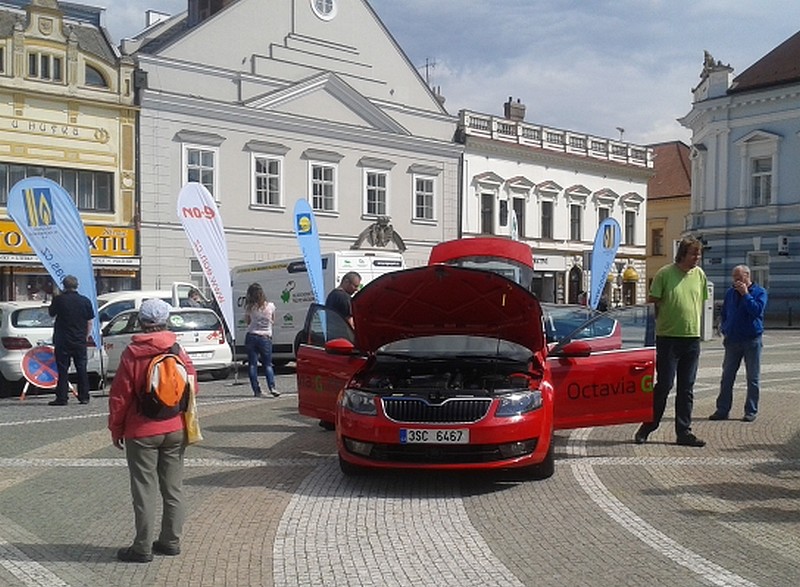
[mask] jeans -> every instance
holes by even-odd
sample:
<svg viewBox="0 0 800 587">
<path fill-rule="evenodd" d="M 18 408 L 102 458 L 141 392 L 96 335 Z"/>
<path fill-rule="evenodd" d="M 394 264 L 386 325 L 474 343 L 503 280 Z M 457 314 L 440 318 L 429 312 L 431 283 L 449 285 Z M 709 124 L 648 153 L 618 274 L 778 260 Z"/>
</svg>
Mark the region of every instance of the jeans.
<svg viewBox="0 0 800 587">
<path fill-rule="evenodd" d="M 700 338 L 668 337 L 656 337 L 656 383 L 654 389 L 654 421 L 643 424 L 642 431 L 648 434 L 657 429 L 663 416 L 669 394 L 677 374 L 677 384 L 675 406 L 675 431 L 679 438 L 691 433 L 691 420 L 693 404 L 693 389 L 699 362 L 700 346 Z"/>
<path fill-rule="evenodd" d="M 266 337 L 252 333 L 246 333 L 245 344 L 248 356 L 248 373 L 251 386 L 254 395 L 261 395 L 261 390 L 258 381 L 258 369 L 259 359 L 264 367 L 268 388 L 270 391 L 275 389 L 275 376 L 271 358 L 272 352 L 272 342 L 271 338 Z"/>
<path fill-rule="evenodd" d="M 87 348 L 85 343 L 77 344 L 64 343 L 55 345 L 55 356 L 58 372 L 58 379 L 55 393 L 57 401 L 68 402 L 69 386 L 68 374 L 71 361 L 74 361 L 77 376 L 78 398 L 82 401 L 88 401 L 90 397 L 89 394 L 89 382 L 87 368 Z"/>
<path fill-rule="evenodd" d="M 179 547 L 185 515 L 185 510 L 182 497 L 183 463 L 185 447 L 183 429 L 168 434 L 125 440 L 126 457 L 129 469 L 131 490 L 134 512 L 136 534 L 132 546 L 134 551 L 144 554 L 150 554 L 155 528 L 155 519 L 159 490 L 162 498 L 162 517 L 158 541 L 168 547 Z"/>
<path fill-rule="evenodd" d="M 745 415 L 757 415 L 760 390 L 760 368 L 762 345 L 762 336 L 737 342 L 730 341 L 726 338 L 724 342 L 725 353 L 723 361 L 720 391 L 716 401 L 716 414 L 727 416 L 731 410 L 732 402 L 733 386 L 742 360 L 744 358 L 747 383 L 747 391 L 744 409 Z"/>
</svg>

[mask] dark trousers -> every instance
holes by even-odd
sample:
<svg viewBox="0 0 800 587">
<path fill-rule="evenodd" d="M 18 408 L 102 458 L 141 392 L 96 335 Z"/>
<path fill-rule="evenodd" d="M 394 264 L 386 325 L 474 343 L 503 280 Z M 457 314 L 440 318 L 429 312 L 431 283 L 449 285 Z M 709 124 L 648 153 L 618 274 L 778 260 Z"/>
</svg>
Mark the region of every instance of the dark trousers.
<svg viewBox="0 0 800 587">
<path fill-rule="evenodd" d="M 700 338 L 668 337 L 656 337 L 656 383 L 654 389 L 654 421 L 642 425 L 643 431 L 648 434 L 657 429 L 664 414 L 668 397 L 677 376 L 675 407 L 675 430 L 678 438 L 691 432 L 691 426 L 693 403 L 693 389 L 699 362 L 700 346 Z"/>
<path fill-rule="evenodd" d="M 87 369 L 87 349 L 85 343 L 81 344 L 75 344 L 66 343 L 55 345 L 55 356 L 58 372 L 58 380 L 56 388 L 56 400 L 63 402 L 68 402 L 69 386 L 68 374 L 71 361 L 74 362 L 77 376 L 78 394 L 79 400 L 85 401 L 89 401 L 89 381 Z"/>
</svg>

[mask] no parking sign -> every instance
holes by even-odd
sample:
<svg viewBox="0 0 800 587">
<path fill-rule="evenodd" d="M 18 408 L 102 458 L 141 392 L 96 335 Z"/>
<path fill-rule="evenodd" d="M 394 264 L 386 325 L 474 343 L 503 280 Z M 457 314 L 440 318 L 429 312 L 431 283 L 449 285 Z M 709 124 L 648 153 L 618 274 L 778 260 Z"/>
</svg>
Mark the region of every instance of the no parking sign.
<svg viewBox="0 0 800 587">
<path fill-rule="evenodd" d="M 21 361 L 21 367 L 23 375 L 27 381 L 31 384 L 44 389 L 52 389 L 56 387 L 58 380 L 58 372 L 53 347 L 48 345 L 41 345 L 33 348 L 26 352 Z"/>
</svg>

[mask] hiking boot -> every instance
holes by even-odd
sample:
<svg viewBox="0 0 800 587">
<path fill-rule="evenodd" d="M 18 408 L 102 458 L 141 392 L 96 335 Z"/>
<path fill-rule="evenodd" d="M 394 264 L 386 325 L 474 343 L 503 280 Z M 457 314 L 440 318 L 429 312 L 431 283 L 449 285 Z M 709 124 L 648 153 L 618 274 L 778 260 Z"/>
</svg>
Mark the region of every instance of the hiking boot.
<svg viewBox="0 0 800 587">
<path fill-rule="evenodd" d="M 152 544 L 153 553 L 168 556 L 174 556 L 179 555 L 181 551 L 179 546 L 169 546 L 162 543 L 158 541 L 154 541 Z"/>
<path fill-rule="evenodd" d="M 706 442 L 698 438 L 692 433 L 688 433 L 677 437 L 676 444 L 683 446 L 700 447 L 704 447 L 706 444 Z"/>
<path fill-rule="evenodd" d="M 131 546 L 127 548 L 122 548 L 118 550 L 117 555 L 118 560 L 125 562 L 148 563 L 153 560 L 153 555 L 151 554 L 140 553 L 135 551 Z"/>
</svg>

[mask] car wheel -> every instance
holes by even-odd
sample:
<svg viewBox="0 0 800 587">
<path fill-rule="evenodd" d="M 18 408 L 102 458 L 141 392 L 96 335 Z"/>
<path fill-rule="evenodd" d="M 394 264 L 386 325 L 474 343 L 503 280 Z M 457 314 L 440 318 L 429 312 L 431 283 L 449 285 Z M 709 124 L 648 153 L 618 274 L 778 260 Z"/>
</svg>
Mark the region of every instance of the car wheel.
<svg viewBox="0 0 800 587">
<path fill-rule="evenodd" d="M 529 468 L 527 472 L 530 479 L 539 480 L 547 479 L 554 474 L 555 466 L 554 446 L 551 438 L 551 442 L 545 459 L 540 463 Z"/>
<path fill-rule="evenodd" d="M 12 381 L 7 379 L 0 373 L 0 397 L 5 397 L 20 396 L 24 385 L 24 379 L 17 381 Z"/>
<path fill-rule="evenodd" d="M 365 469 L 361 466 L 355 465 L 345 460 L 339 455 L 339 465 L 341 470 L 344 475 L 350 477 L 362 475 L 365 473 Z"/>
<path fill-rule="evenodd" d="M 97 375 L 89 375 L 89 390 L 101 390 L 103 387 L 103 383 L 102 379 L 99 374 Z"/>
<path fill-rule="evenodd" d="M 211 377 L 215 380 L 220 380 L 225 379 L 229 376 L 230 372 L 230 368 L 225 368 L 221 369 L 217 369 L 210 372 Z"/>
<path fill-rule="evenodd" d="M 319 422 L 319 426 L 325 430 L 327 431 L 331 431 L 335 430 L 335 423 L 330 421 L 320 420 Z"/>
</svg>

